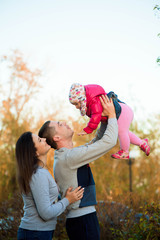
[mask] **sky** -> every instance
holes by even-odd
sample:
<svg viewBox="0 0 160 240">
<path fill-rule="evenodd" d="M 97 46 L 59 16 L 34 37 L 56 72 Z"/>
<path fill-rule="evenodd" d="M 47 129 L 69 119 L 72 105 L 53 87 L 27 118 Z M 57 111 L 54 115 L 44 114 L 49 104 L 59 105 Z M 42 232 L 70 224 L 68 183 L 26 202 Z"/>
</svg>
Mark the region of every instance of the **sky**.
<svg viewBox="0 0 160 240">
<path fill-rule="evenodd" d="M 71 84 L 77 82 L 83 84 L 98 84 L 102 86 L 106 92 L 113 91 L 118 95 L 119 99 L 125 102 L 135 110 L 135 119 L 139 120 L 154 116 L 154 114 L 160 114 L 159 94 L 160 86 L 160 66 L 157 65 L 156 60 L 160 53 L 160 38 L 156 37 L 160 30 L 160 18 L 154 13 L 153 9 L 156 4 L 160 4 L 159 0 L 114 0 L 116 1 L 106 0 L 5 0 L 0 0 L 0 55 L 6 55 L 11 53 L 11 50 L 17 49 L 22 52 L 30 66 L 41 69 L 43 74 L 42 79 L 42 89 L 35 101 L 36 109 L 42 112 L 45 105 L 49 108 L 51 102 L 63 102 L 66 113 L 73 117 L 79 116 L 79 112 L 68 102 L 68 95 Z"/>
</svg>

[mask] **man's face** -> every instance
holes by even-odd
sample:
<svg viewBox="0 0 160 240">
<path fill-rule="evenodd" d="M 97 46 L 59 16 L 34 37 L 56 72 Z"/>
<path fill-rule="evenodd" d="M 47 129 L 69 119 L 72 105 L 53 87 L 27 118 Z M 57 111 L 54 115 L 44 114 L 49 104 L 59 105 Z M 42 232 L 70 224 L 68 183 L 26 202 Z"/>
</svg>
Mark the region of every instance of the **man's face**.
<svg viewBox="0 0 160 240">
<path fill-rule="evenodd" d="M 49 126 L 52 127 L 56 128 L 55 129 L 55 133 L 56 132 L 55 136 L 58 136 L 62 139 L 66 139 L 73 136 L 74 131 L 65 123 L 67 122 L 57 121 L 59 122 L 55 121 L 50 121 L 50 122 Z"/>
</svg>

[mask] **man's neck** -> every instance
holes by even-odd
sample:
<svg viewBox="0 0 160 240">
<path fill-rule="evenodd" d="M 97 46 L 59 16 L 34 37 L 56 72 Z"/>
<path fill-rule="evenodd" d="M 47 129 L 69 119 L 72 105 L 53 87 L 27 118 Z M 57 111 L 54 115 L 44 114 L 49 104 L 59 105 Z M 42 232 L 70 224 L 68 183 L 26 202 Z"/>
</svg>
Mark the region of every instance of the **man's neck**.
<svg viewBox="0 0 160 240">
<path fill-rule="evenodd" d="M 73 148 L 73 144 L 72 140 L 65 140 L 58 143 L 58 149 L 57 147 L 58 151 L 60 148 L 66 148 L 70 149 Z"/>
</svg>

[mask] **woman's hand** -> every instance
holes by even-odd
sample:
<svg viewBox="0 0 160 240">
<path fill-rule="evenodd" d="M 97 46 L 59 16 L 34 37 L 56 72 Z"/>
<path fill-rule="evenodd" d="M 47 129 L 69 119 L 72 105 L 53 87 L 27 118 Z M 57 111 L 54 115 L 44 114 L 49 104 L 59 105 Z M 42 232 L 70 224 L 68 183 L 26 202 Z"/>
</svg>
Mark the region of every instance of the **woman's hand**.
<svg viewBox="0 0 160 240">
<path fill-rule="evenodd" d="M 70 204 L 75 202 L 79 200 L 83 197 L 84 189 L 83 187 L 82 189 L 80 185 L 79 187 L 78 187 L 73 191 L 72 192 L 73 187 L 70 187 L 67 189 L 65 197 L 67 198 Z"/>
<path fill-rule="evenodd" d="M 103 108 L 102 116 L 108 116 L 108 118 L 116 118 L 115 108 L 114 107 L 113 100 L 108 98 L 107 95 L 102 95 L 100 98 L 101 103 Z"/>
</svg>

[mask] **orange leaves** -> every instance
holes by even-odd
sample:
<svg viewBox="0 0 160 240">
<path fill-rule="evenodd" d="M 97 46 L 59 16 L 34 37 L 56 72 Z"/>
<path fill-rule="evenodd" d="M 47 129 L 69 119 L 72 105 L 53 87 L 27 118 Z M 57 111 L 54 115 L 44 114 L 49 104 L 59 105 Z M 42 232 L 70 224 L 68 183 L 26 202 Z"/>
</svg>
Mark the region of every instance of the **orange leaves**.
<svg viewBox="0 0 160 240">
<path fill-rule="evenodd" d="M 16 181 L 11 180 L 16 178 L 15 171 L 16 173 L 15 158 L 15 145 L 18 138 L 22 133 L 29 130 L 32 131 L 33 127 L 33 122 L 34 118 L 31 111 L 28 117 L 27 114 L 27 104 L 32 100 L 34 96 L 39 90 L 40 86 L 38 80 L 41 74 L 39 70 L 32 71 L 28 66 L 28 64 L 24 61 L 23 56 L 19 51 L 14 51 L 11 56 L 4 56 L 3 59 L 6 63 L 9 68 L 10 73 L 10 77 L 5 82 L 5 86 L 4 84 L 0 86 L 2 95 L 0 101 L 0 126 L 1 130 L 0 149 L 0 161 L 1 169 L 4 169 L 0 173 L 0 190 L 2 190 L 1 186 L 3 185 L 3 190 L 5 193 L 3 197 L 7 196 L 8 192 L 12 192 L 16 187 Z M 0 197 L 2 197 L 1 191 L 0 193 Z"/>
<path fill-rule="evenodd" d="M 24 110 L 26 105 L 34 96 L 39 90 L 40 86 L 38 82 L 38 78 L 39 78 L 41 74 L 40 70 L 36 70 L 32 71 L 28 66 L 26 62 L 24 61 L 23 56 L 19 51 L 15 50 L 11 56 L 4 56 L 4 60 L 6 60 L 10 69 L 11 73 L 9 80 L 5 86 L 2 90 L 5 99 L 3 102 L 3 108 L 5 109 L 2 114 L 7 112 L 7 111 L 13 114 L 17 119 L 17 121 L 21 120 L 22 117 L 23 119 Z"/>
</svg>

